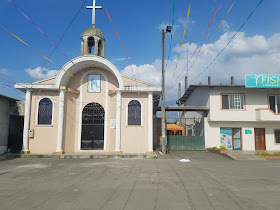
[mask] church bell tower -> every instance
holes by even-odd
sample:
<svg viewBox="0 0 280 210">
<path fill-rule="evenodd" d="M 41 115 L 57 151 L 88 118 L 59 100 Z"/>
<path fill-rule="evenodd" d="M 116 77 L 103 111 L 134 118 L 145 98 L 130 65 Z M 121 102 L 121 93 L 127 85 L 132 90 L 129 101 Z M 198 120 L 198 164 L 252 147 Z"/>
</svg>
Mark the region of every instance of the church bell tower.
<svg viewBox="0 0 280 210">
<path fill-rule="evenodd" d="M 102 31 L 95 27 L 95 9 L 102 9 L 102 7 L 100 6 L 95 6 L 95 0 L 93 0 L 93 6 L 88 6 L 85 8 L 89 9 L 92 9 L 92 25 L 91 27 L 86 29 L 82 34 L 81 39 L 81 55 L 93 54 L 99 56 L 105 57 L 105 38 L 102 32 Z"/>
</svg>

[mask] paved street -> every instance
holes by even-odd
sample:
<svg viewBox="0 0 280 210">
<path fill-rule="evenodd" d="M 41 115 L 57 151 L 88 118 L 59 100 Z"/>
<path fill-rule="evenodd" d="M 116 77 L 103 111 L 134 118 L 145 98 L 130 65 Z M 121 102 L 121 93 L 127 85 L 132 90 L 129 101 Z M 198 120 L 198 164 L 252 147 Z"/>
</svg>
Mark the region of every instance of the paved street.
<svg viewBox="0 0 280 210">
<path fill-rule="evenodd" d="M 173 152 L 169 155 L 169 159 L 28 159 L 24 158 L 2 161 L 0 163 L 0 199 L 1 209 L 162 209 L 279 209 L 280 185 L 280 160 L 254 161 L 234 161 L 228 158 L 207 152 L 185 152 Z M 180 158 L 189 158 L 191 163 L 179 163 Z"/>
</svg>

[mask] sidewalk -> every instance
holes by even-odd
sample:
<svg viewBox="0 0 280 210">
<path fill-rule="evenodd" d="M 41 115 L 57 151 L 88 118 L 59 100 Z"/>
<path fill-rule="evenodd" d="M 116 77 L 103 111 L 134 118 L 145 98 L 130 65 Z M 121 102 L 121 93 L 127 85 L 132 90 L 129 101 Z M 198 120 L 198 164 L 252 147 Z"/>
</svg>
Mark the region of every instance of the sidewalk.
<svg viewBox="0 0 280 210">
<path fill-rule="evenodd" d="M 262 151 L 248 150 L 250 151 L 246 150 L 228 150 L 228 153 L 224 155 L 234 160 L 267 160 L 256 155 L 257 152 L 268 152 L 273 153 L 276 151 Z"/>
<path fill-rule="evenodd" d="M 152 158 L 153 156 L 154 155 L 140 154 L 121 154 L 101 153 L 97 154 L 89 153 L 69 153 L 60 155 L 52 154 L 22 154 L 10 153 L 6 153 L 2 155 L 0 155 L 0 161 L 3 160 L 8 160 L 18 158 L 48 158 L 67 159 L 102 159 L 107 158 L 111 159 L 124 158 Z"/>
</svg>

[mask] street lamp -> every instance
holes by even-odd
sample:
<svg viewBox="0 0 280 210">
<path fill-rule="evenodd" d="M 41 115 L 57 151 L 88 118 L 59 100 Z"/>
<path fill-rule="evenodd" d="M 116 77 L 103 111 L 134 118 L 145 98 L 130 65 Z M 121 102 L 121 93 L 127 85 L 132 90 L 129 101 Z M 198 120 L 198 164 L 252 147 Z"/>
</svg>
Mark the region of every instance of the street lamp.
<svg viewBox="0 0 280 210">
<path fill-rule="evenodd" d="M 165 154 L 166 154 L 166 145 L 167 141 L 166 136 L 166 129 L 165 112 L 165 91 L 164 68 L 164 45 L 165 33 L 171 33 L 172 26 L 168 26 L 167 25 L 166 30 L 165 32 L 163 28 L 162 31 L 162 103 L 161 107 L 162 117 L 162 153 Z"/>
</svg>

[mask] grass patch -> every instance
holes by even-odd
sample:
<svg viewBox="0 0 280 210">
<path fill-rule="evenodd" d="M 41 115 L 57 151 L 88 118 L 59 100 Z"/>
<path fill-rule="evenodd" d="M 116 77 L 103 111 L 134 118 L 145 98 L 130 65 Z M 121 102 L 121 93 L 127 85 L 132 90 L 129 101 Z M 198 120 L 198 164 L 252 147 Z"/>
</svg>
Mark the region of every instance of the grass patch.
<svg viewBox="0 0 280 210">
<path fill-rule="evenodd" d="M 219 148 L 217 147 L 212 147 L 209 149 L 220 150 L 226 150 L 228 149 L 224 146 L 220 146 Z"/>
<path fill-rule="evenodd" d="M 271 153 L 265 152 L 257 152 L 256 155 L 261 156 L 280 156 L 280 152 Z"/>
</svg>

